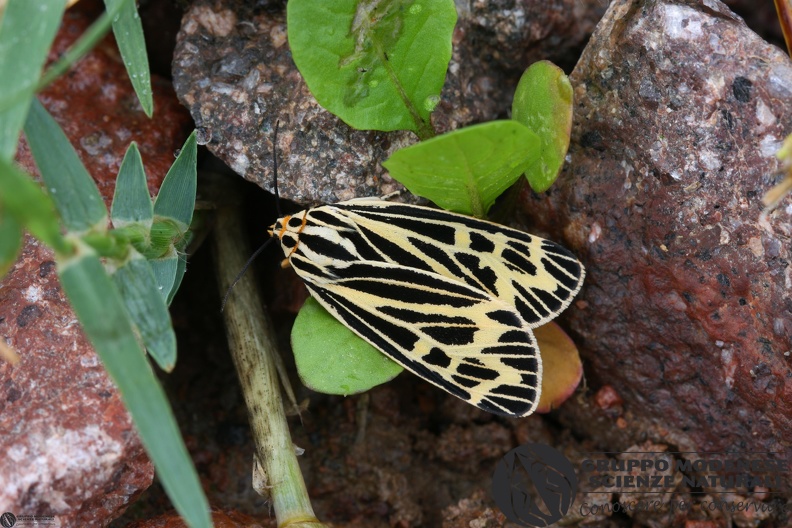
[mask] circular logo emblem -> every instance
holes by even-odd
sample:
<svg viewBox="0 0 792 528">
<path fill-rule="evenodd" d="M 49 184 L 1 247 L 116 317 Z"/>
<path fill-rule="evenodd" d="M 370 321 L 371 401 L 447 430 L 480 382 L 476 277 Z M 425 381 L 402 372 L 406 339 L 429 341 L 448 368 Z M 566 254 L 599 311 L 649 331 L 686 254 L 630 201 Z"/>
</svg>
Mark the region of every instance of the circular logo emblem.
<svg viewBox="0 0 792 528">
<path fill-rule="evenodd" d="M 4 512 L 0 517 L 0 525 L 5 528 L 9 528 L 13 527 L 16 523 L 17 519 L 16 519 L 15 515 L 9 512 Z"/>
<path fill-rule="evenodd" d="M 510 521 L 522 527 L 546 527 L 561 519 L 571 507 L 575 497 L 578 482 L 573 466 L 561 452 L 545 444 L 524 444 L 508 452 L 497 465 L 493 476 L 492 495 L 496 504 Z"/>
</svg>

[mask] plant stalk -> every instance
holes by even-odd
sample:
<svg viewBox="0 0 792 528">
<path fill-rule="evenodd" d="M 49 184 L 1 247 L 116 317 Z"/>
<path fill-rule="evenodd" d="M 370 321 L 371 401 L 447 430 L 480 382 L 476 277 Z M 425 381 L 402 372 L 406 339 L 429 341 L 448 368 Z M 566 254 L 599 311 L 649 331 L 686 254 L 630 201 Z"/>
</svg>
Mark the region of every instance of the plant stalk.
<svg viewBox="0 0 792 528">
<path fill-rule="evenodd" d="M 256 456 L 266 480 L 265 484 L 272 501 L 279 528 L 321 528 L 325 526 L 316 519 L 298 463 L 285 415 L 274 357 L 278 353 L 271 321 L 258 294 L 258 290 L 252 273 L 248 273 L 236 285 L 225 306 L 224 313 L 229 346 L 245 398 L 256 449 Z M 213 239 L 214 258 L 221 292 L 225 292 L 243 267 L 250 253 L 244 240 L 244 232 L 238 204 L 218 208 Z"/>
</svg>

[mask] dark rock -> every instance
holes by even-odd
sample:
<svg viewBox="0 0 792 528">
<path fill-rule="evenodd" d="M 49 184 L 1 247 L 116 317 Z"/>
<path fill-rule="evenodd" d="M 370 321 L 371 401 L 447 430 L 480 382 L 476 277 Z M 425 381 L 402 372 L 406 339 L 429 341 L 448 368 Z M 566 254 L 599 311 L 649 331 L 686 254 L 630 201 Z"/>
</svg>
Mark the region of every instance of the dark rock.
<svg viewBox="0 0 792 528">
<path fill-rule="evenodd" d="M 284 13 L 272 6 L 258 6 L 243 0 L 197 0 L 185 14 L 174 59 L 173 74 L 177 94 L 193 115 L 204 144 L 238 174 L 272 191 L 272 132 L 275 120 L 280 119 L 280 136 L 277 147 L 281 171 L 280 193 L 285 198 L 304 203 L 332 203 L 361 196 L 379 196 L 399 188 L 380 165 L 393 151 L 416 141 L 409 132 L 384 133 L 354 130 L 318 106 L 294 65 L 288 46 Z M 442 97 L 431 119 L 437 132 L 507 116 L 516 84 L 522 71 L 533 61 L 543 58 L 568 58 L 571 50 L 578 49 L 604 8 L 598 0 L 554 0 L 550 2 L 503 1 L 458 3 L 459 19 L 453 38 L 454 51 Z"/>
<path fill-rule="evenodd" d="M 443 528 L 466 528 L 474 526 L 482 528 L 497 528 L 503 526 L 506 521 L 505 515 L 496 508 L 491 508 L 488 498 L 488 494 L 482 489 L 477 489 L 472 493 L 470 497 L 460 500 L 457 504 L 450 506 L 443 511 Z"/>
<path fill-rule="evenodd" d="M 720 2 L 613 1 L 571 77 L 577 101 L 569 163 L 555 187 L 543 197 L 525 194 L 524 212 L 536 225 L 566 242 L 584 261 L 588 275 L 582 293 L 566 315 L 567 326 L 581 348 L 591 389 L 610 387 L 623 401 L 624 414 L 604 428 L 602 418 L 585 419 L 592 411 L 572 401 L 560 409 L 562 421 L 603 446 L 623 449 L 646 438 L 692 451 L 776 452 L 776 456 L 789 461 L 792 430 L 792 343 L 791 203 L 789 197 L 768 217 L 762 215 L 761 195 L 772 186 L 778 165 L 774 155 L 782 140 L 792 129 L 792 64 L 783 52 L 761 40 Z"/>
<path fill-rule="evenodd" d="M 781 28 L 775 6 L 775 2 L 756 2 L 752 0 L 725 0 L 725 3 L 736 13 L 743 18 L 748 26 L 759 35 L 770 43 L 775 45 L 782 49 L 785 49 L 785 44 Z"/>
<path fill-rule="evenodd" d="M 238 511 L 232 510 L 223 510 L 213 507 L 211 510 L 211 517 L 214 528 L 275 528 L 277 524 L 274 518 L 265 520 L 255 518 Z M 133 522 L 127 525 L 126 528 L 188 528 L 188 526 L 180 516 L 175 512 L 163 514 L 153 518 Z"/>
</svg>

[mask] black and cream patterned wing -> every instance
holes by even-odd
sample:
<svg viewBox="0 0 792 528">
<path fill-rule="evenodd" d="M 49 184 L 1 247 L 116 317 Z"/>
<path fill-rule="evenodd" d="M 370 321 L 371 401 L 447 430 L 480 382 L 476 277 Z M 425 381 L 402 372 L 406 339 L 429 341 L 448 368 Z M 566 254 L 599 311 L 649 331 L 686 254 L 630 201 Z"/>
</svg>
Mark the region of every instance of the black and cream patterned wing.
<svg viewBox="0 0 792 528">
<path fill-rule="evenodd" d="M 478 288 L 431 272 L 387 262 L 335 259 L 335 263 L 318 266 L 299 250 L 290 255 L 291 264 L 317 300 L 348 328 L 410 371 L 454 395 L 487 411 L 511 417 L 528 415 L 535 410 L 540 394 L 541 362 L 532 332 L 514 307 Z"/>
<path fill-rule="evenodd" d="M 484 291 L 514 307 L 532 329 L 553 319 L 569 305 L 582 286 L 585 270 L 573 254 L 558 244 L 502 225 L 436 209 L 381 201 L 352 201 L 320 208 L 319 215 L 328 221 L 346 226 L 346 238 L 357 255 L 368 260 L 379 260 L 423 270 L 466 283 L 470 286 Z"/>
</svg>

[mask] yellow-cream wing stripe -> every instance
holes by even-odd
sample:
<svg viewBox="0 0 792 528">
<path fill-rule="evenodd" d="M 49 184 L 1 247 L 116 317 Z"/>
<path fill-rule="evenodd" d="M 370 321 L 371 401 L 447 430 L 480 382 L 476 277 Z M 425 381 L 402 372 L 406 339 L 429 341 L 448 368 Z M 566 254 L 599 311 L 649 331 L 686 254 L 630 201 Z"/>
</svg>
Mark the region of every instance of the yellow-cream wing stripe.
<svg viewBox="0 0 792 528">
<path fill-rule="evenodd" d="M 532 332 L 514 308 L 484 292 L 436 274 L 383 262 L 355 262 L 320 269 L 296 252 L 290 261 L 317 300 L 344 324 L 365 340 L 412 372 L 456 396 L 490 412 L 508 416 L 525 416 L 535 409 L 540 394 L 541 364 Z"/>
</svg>

